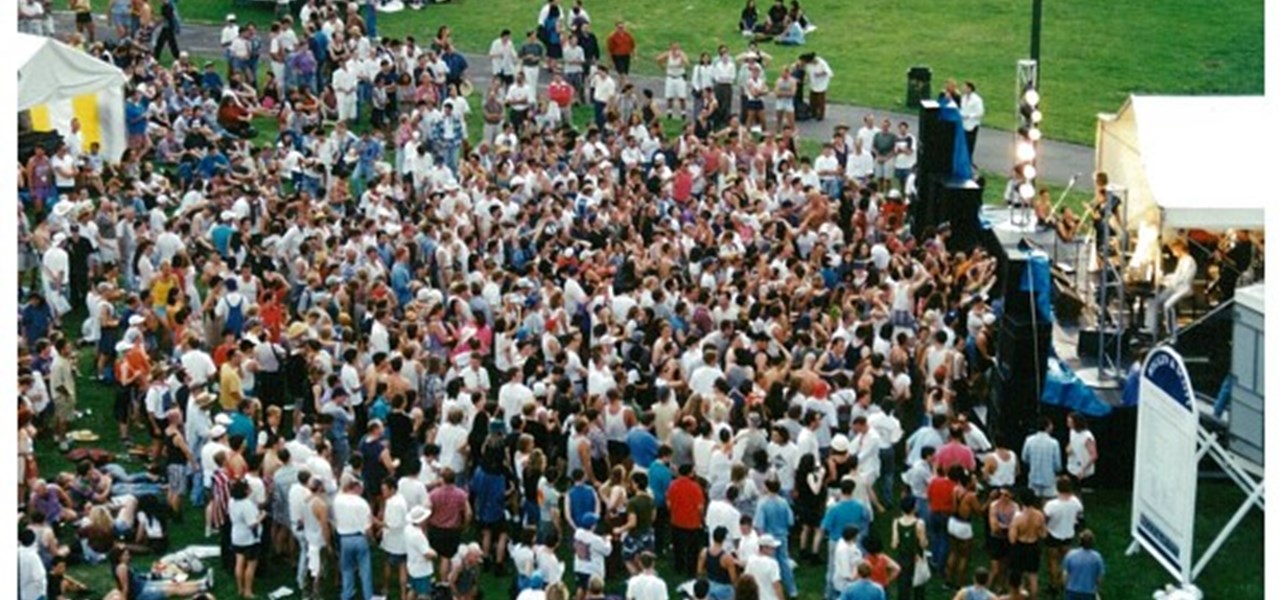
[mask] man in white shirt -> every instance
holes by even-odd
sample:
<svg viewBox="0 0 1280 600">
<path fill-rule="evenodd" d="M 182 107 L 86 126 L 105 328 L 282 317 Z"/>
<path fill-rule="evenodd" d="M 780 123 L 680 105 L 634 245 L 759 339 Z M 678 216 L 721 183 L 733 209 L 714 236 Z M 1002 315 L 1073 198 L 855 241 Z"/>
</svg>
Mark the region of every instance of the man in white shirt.
<svg viewBox="0 0 1280 600">
<path fill-rule="evenodd" d="M 760 600 L 781 600 L 785 598 L 781 581 L 781 573 L 777 558 L 773 555 L 780 545 L 780 541 L 768 534 L 764 534 L 759 541 L 759 553 L 747 559 L 743 574 L 754 578 L 758 587 Z"/>
<path fill-rule="evenodd" d="M 972 81 L 964 81 L 964 90 L 960 99 L 960 112 L 962 120 L 962 124 L 965 134 L 970 161 L 972 163 L 978 132 L 981 125 L 981 121 L 985 114 L 985 108 L 983 100 L 976 91 L 976 87 Z"/>
<path fill-rule="evenodd" d="M 298 544 L 299 551 L 297 564 L 296 581 L 299 589 L 306 589 L 305 585 L 306 579 L 308 550 L 304 528 L 305 511 L 310 510 L 309 501 L 311 494 L 311 473 L 307 470 L 303 469 L 297 472 L 296 480 L 287 491 L 287 502 L 290 530 Z"/>
<path fill-rule="evenodd" d="M 704 521 L 708 536 L 708 545 L 713 541 L 715 531 L 721 527 L 725 528 L 728 533 L 724 543 L 726 550 L 733 551 L 736 541 L 742 536 L 738 526 L 742 518 L 742 513 L 733 505 L 739 495 L 739 489 L 735 486 L 729 486 L 725 491 L 725 498 L 715 499 L 708 504 Z"/>
<path fill-rule="evenodd" d="M 514 81 L 514 76 L 516 69 L 517 55 L 511 37 L 510 29 L 502 29 L 500 37 L 492 41 L 488 54 L 491 61 L 491 73 L 505 85 L 511 85 Z"/>
<path fill-rule="evenodd" d="M 426 523 L 432 511 L 422 506 L 415 506 L 407 513 L 407 523 L 403 528 L 403 537 L 406 561 L 406 569 L 409 579 L 410 598 L 430 598 L 433 587 L 434 562 L 438 554 L 431 548 L 426 533 Z"/>
<path fill-rule="evenodd" d="M 37 549 L 37 535 L 32 529 L 24 527 L 19 531 L 18 568 L 18 573 L 19 600 L 40 600 L 44 598 L 47 584 L 46 570 Z"/>
<path fill-rule="evenodd" d="M 605 559 L 612 551 L 613 546 L 610 539 L 598 535 L 593 530 L 598 521 L 598 516 L 594 513 L 587 513 L 581 520 L 580 527 L 575 530 L 573 539 L 574 549 L 574 571 L 577 589 L 585 590 L 590 579 L 594 576 L 605 579 Z"/>
<path fill-rule="evenodd" d="M 342 598 L 353 598 L 357 584 L 355 579 L 359 577 L 363 598 L 370 598 L 372 594 L 372 578 L 369 536 L 372 526 L 372 513 L 368 502 L 361 496 L 362 486 L 358 479 L 351 479 L 343 485 L 342 492 L 335 497 L 333 504 L 333 514 L 334 528 L 338 541 L 341 570 Z"/>
<path fill-rule="evenodd" d="M 508 420 L 513 416 L 520 415 L 524 406 L 535 402 L 535 397 L 532 389 L 525 384 L 518 378 L 514 378 L 500 387 L 498 394 L 498 403 L 503 415 L 504 420 Z"/>
<path fill-rule="evenodd" d="M 383 501 L 381 524 L 382 530 L 380 546 L 387 554 L 383 572 L 383 590 L 390 590 L 392 586 L 391 572 L 394 568 L 398 579 L 401 597 L 406 597 L 407 580 L 405 534 L 409 509 L 406 498 L 399 494 L 396 480 L 392 477 L 387 477 L 380 483 Z"/>
<path fill-rule="evenodd" d="M 606 109 L 613 100 L 617 90 L 616 83 L 609 73 L 609 69 L 606 65 L 600 64 L 594 69 L 591 80 L 592 94 L 596 128 L 604 129 Z"/>
<path fill-rule="evenodd" d="M 639 559 L 641 571 L 628 580 L 626 595 L 626 600 L 665 600 L 669 597 L 666 582 L 654 572 L 655 555 L 651 552 L 646 551 L 641 553 Z"/>
<path fill-rule="evenodd" d="M 817 173 L 823 193 L 833 200 L 840 197 L 842 178 L 842 171 L 838 159 L 835 155 L 833 146 L 829 143 L 824 145 L 821 153 L 813 162 L 813 169 Z"/>
<path fill-rule="evenodd" d="M 348 56 L 347 60 L 332 74 L 332 83 L 337 101 L 338 117 L 339 121 L 354 121 L 358 116 L 357 89 L 358 78 L 356 74 L 355 59 Z"/>
<path fill-rule="evenodd" d="M 801 55 L 800 60 L 805 63 L 805 71 L 810 85 L 810 107 L 813 118 L 821 122 L 825 117 L 826 96 L 833 73 L 827 61 L 813 53 Z"/>
<path fill-rule="evenodd" d="M 845 172 L 848 179 L 855 180 L 864 186 L 871 178 L 874 171 L 874 159 L 864 144 L 860 129 L 858 136 L 854 138 L 853 146 L 846 159 Z"/>
<path fill-rule="evenodd" d="M 851 452 L 858 458 L 858 473 L 869 482 L 874 482 L 879 476 L 881 467 L 880 456 L 881 439 L 879 433 L 869 425 L 867 416 L 859 416 L 854 419 L 852 428 L 855 435 L 850 441 Z"/>
<path fill-rule="evenodd" d="M 232 57 L 230 47 L 233 42 L 240 37 L 240 29 L 238 25 L 237 18 L 233 13 L 226 16 L 226 24 L 221 31 L 220 40 L 220 44 L 224 50 L 224 58 L 227 62 L 228 68 L 230 68 Z"/>
</svg>

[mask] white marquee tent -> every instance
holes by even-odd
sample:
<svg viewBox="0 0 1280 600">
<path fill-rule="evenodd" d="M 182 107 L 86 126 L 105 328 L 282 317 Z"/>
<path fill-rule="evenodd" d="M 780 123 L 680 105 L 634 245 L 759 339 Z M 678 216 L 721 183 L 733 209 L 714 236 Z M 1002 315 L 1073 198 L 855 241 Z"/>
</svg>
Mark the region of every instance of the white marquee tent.
<svg viewBox="0 0 1280 600">
<path fill-rule="evenodd" d="M 1164 228 L 1196 228 L 1211 229 L 1242 228 L 1261 229 L 1264 224 L 1264 208 L 1271 185 L 1262 184 L 1271 173 L 1266 153 L 1260 151 L 1267 115 L 1263 97 L 1227 96 L 1134 96 L 1130 96 L 1117 114 L 1099 114 L 1095 158 L 1097 170 L 1108 173 L 1111 183 L 1128 189 L 1127 216 L 1131 228 L 1146 224 Z"/>
<path fill-rule="evenodd" d="M 30 110 L 33 129 L 40 131 L 56 130 L 64 134 L 69 133 L 71 118 L 78 118 L 81 124 L 81 136 L 87 152 L 89 143 L 100 142 L 104 156 L 112 160 L 118 160 L 127 146 L 124 109 L 124 87 L 126 80 L 122 71 L 116 67 L 50 38 L 17 33 L 9 46 L 18 64 L 18 111 Z"/>
</svg>

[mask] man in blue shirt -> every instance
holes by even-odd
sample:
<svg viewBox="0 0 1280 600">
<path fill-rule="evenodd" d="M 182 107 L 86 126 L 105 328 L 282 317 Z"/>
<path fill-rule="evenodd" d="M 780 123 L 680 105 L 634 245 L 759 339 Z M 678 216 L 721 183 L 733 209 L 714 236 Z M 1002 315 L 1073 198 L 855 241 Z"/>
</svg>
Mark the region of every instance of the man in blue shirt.
<svg viewBox="0 0 1280 600">
<path fill-rule="evenodd" d="M 649 487 L 657 507 L 656 517 L 654 521 L 655 545 L 659 556 L 665 556 L 670 539 L 670 515 L 666 500 L 667 491 L 671 484 L 673 477 L 670 465 L 670 460 L 674 450 L 669 445 L 663 444 L 657 450 L 656 458 L 648 467 Z"/>
<path fill-rule="evenodd" d="M 409 265 L 409 253 L 407 247 L 400 247 L 396 251 L 394 264 L 391 271 L 391 280 L 392 288 L 396 295 L 398 304 L 403 307 L 412 300 L 412 293 L 409 287 L 412 279 L 412 275 Z"/>
<path fill-rule="evenodd" d="M 859 545 L 865 537 L 870 526 L 871 516 L 865 505 L 854 499 L 852 495 L 856 487 L 855 480 L 846 478 L 841 480 L 839 484 L 841 495 L 840 500 L 828 507 L 820 526 L 821 535 L 825 534 L 829 542 L 828 564 L 826 582 L 828 598 L 833 596 L 832 577 L 834 571 L 834 559 L 835 547 L 840 540 L 845 527 L 850 526 L 855 527 L 859 533 Z"/>
<path fill-rule="evenodd" d="M 571 474 L 574 484 L 567 494 L 568 515 L 570 523 L 575 529 L 579 528 L 579 524 L 583 522 L 583 517 L 589 513 L 599 514 L 601 507 L 595 489 L 586 482 L 586 474 L 580 469 L 575 469 Z"/>
<path fill-rule="evenodd" d="M 798 593 L 788 551 L 788 538 L 790 529 L 795 523 L 794 514 L 788 502 L 779 495 L 781 484 L 775 477 L 771 477 L 765 483 L 766 493 L 758 503 L 754 519 L 754 527 L 763 534 L 770 534 L 780 542 L 776 554 L 780 569 L 783 588 L 788 597 L 795 598 Z"/>
<path fill-rule="evenodd" d="M 659 450 L 659 441 L 651 431 L 654 418 L 652 412 L 647 412 L 641 415 L 639 422 L 628 431 L 626 441 L 634 465 L 647 471 L 656 458 Z"/>
<path fill-rule="evenodd" d="M 1079 547 L 1069 552 L 1063 562 L 1063 567 L 1066 577 L 1066 600 L 1096 600 L 1098 588 L 1105 573 L 1105 563 L 1099 552 L 1094 549 L 1095 543 L 1094 534 L 1089 530 L 1084 530 L 1079 537 Z"/>
<path fill-rule="evenodd" d="M 840 600 L 886 600 L 887 596 L 882 586 L 870 579 L 871 571 L 870 564 L 861 561 L 857 566 L 858 578 L 840 595 Z"/>
</svg>

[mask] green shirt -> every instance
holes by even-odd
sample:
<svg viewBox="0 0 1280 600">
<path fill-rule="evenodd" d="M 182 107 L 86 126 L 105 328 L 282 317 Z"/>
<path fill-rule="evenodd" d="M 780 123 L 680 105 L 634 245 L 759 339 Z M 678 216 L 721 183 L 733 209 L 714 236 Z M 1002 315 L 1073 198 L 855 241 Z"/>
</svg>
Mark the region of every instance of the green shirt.
<svg viewBox="0 0 1280 600">
<path fill-rule="evenodd" d="M 627 511 L 631 514 L 635 515 L 636 524 L 630 533 L 634 535 L 638 535 L 648 533 L 652 527 L 655 507 L 655 503 L 653 497 L 646 493 L 640 493 L 631 498 L 627 504 Z"/>
</svg>

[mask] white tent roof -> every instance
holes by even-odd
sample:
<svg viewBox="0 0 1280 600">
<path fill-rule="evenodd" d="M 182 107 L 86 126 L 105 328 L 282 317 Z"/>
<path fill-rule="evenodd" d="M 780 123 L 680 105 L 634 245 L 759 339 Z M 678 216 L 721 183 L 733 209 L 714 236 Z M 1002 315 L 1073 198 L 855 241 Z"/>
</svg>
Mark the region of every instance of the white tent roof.
<svg viewBox="0 0 1280 600">
<path fill-rule="evenodd" d="M 48 38 L 17 33 L 8 46 L 21 65 L 18 72 L 18 111 L 60 100 L 96 92 L 113 87 L 122 87 L 126 82 L 123 72 L 114 66 L 76 50 L 58 41 Z"/>
<path fill-rule="evenodd" d="M 1112 183 L 1128 189 L 1128 216 L 1132 224 L 1159 220 L 1165 228 L 1223 229 L 1232 227 L 1263 228 L 1265 199 L 1270 187 L 1258 183 L 1271 172 L 1263 153 L 1256 150 L 1268 119 L 1263 97 L 1201 96 L 1131 96 L 1117 115 L 1100 115 L 1096 151 L 1096 169 L 1107 172 Z M 1234 132 L 1218 138 L 1222 126 L 1230 126 Z M 1210 152 L 1205 143 L 1211 141 L 1218 149 Z"/>
</svg>

